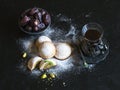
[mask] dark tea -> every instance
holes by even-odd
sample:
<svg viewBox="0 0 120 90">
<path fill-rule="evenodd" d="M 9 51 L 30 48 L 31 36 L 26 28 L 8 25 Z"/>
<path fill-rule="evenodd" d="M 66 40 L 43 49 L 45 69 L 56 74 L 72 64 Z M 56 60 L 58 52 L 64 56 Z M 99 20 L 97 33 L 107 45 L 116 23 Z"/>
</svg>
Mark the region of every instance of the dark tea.
<svg viewBox="0 0 120 90">
<path fill-rule="evenodd" d="M 88 40 L 95 41 L 99 39 L 101 35 L 101 33 L 99 31 L 90 29 L 91 30 L 87 30 L 85 34 L 85 36 Z"/>
</svg>

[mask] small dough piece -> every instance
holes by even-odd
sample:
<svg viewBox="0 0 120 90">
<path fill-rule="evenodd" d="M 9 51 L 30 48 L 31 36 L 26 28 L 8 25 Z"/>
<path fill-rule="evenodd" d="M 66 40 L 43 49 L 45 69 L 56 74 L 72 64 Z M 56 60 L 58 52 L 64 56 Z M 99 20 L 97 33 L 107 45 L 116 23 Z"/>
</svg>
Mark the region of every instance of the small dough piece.
<svg viewBox="0 0 120 90">
<path fill-rule="evenodd" d="M 56 51 L 54 44 L 51 42 L 45 42 L 41 43 L 41 44 L 39 48 L 39 54 L 41 57 L 46 59 L 51 58 L 55 55 Z"/>
<path fill-rule="evenodd" d="M 42 62 L 42 58 L 38 56 L 31 58 L 28 62 L 28 68 L 32 71 L 41 60 Z"/>
<path fill-rule="evenodd" d="M 48 42 L 52 42 L 52 41 L 49 37 L 45 36 L 41 36 L 37 39 L 36 44 L 36 46 L 39 47 L 41 43 L 48 41 Z"/>
<path fill-rule="evenodd" d="M 71 55 L 72 49 L 70 45 L 66 43 L 57 43 L 56 46 L 56 52 L 55 56 L 58 60 L 59 59 L 63 60 L 67 58 Z"/>
<path fill-rule="evenodd" d="M 40 70 L 44 70 L 49 69 L 57 65 L 55 61 L 48 59 L 50 60 L 44 60 L 40 62 L 39 68 Z"/>
</svg>

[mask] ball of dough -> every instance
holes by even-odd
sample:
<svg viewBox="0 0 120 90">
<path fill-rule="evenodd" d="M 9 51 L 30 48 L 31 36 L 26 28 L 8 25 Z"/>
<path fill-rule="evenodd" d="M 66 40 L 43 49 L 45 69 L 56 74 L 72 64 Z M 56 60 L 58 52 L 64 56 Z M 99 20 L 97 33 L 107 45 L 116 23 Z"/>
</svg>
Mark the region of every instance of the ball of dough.
<svg viewBox="0 0 120 90">
<path fill-rule="evenodd" d="M 39 48 L 39 54 L 41 57 L 46 59 L 51 58 L 55 55 L 56 51 L 54 44 L 51 42 L 45 42 L 41 43 L 41 44 Z"/>
<path fill-rule="evenodd" d="M 46 36 L 41 36 L 37 39 L 36 44 L 36 46 L 39 47 L 41 43 L 48 41 L 51 42 L 53 41 L 48 37 Z"/>
<path fill-rule="evenodd" d="M 67 58 L 71 55 L 72 49 L 71 51 L 71 46 L 69 44 L 65 43 L 60 43 L 56 44 L 56 52 L 55 56 L 57 59 L 61 59 L 62 60 Z"/>
</svg>

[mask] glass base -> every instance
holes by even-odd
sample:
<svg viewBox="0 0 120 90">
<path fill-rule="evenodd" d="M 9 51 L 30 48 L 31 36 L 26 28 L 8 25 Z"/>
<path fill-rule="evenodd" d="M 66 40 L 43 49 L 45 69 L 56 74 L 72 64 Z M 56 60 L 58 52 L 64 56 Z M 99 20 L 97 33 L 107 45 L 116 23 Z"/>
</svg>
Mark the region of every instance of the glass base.
<svg viewBox="0 0 120 90">
<path fill-rule="evenodd" d="M 84 57 L 87 63 L 90 64 L 96 64 L 100 62 L 101 61 L 105 60 L 105 59 L 109 53 L 109 45 L 106 39 L 103 39 L 102 42 L 103 43 L 102 48 L 100 51 L 101 52 L 97 55 L 91 56 L 84 55 Z"/>
</svg>

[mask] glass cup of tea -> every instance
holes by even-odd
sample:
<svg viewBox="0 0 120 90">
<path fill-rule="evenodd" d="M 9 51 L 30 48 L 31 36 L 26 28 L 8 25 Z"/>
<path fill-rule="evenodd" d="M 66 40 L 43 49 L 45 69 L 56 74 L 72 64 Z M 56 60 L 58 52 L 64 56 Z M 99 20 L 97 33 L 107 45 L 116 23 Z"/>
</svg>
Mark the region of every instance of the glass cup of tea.
<svg viewBox="0 0 120 90">
<path fill-rule="evenodd" d="M 104 31 L 102 27 L 100 27 L 102 26 L 96 23 L 87 23 L 89 24 L 85 24 L 82 29 L 82 36 L 81 45 L 81 49 L 85 58 L 88 63 L 93 63 L 91 64 L 96 63 L 97 63 L 105 59 L 106 55 L 107 57 L 109 47 L 107 41 L 104 39 L 103 38 Z"/>
</svg>

